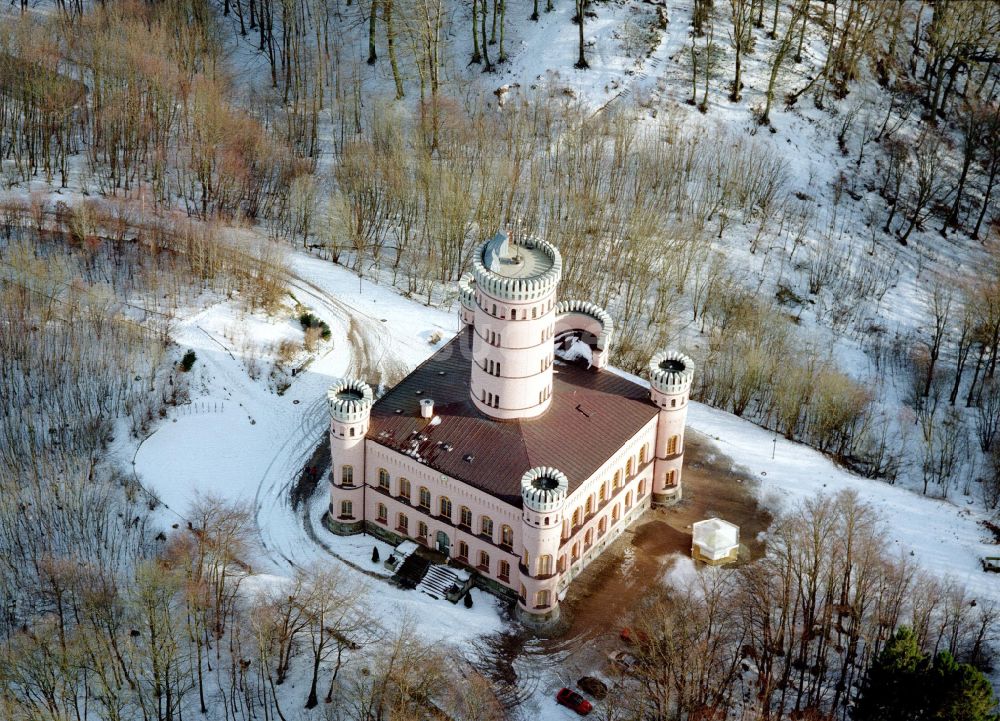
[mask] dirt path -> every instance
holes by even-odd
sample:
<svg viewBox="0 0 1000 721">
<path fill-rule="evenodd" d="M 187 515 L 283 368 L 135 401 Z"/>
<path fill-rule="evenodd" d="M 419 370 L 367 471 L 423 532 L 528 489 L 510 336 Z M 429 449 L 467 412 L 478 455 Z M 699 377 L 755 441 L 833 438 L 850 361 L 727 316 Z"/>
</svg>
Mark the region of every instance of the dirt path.
<svg viewBox="0 0 1000 721">
<path fill-rule="evenodd" d="M 621 647 L 618 635 L 651 589 L 662 583 L 663 576 L 679 555 L 689 557 L 691 545 L 691 523 L 717 515 L 740 526 L 742 540 L 753 559 L 761 556 L 765 547 L 758 539 L 771 523 L 771 515 L 757 503 L 751 474 L 735 465 L 709 438 L 689 429 L 686 441 L 683 501 L 673 507 L 650 511 L 610 547 L 574 583 L 561 606 L 566 623 L 552 638 L 537 638 L 521 630 L 486 639 L 481 650 L 492 663 L 484 671 L 507 688 L 507 702 L 529 699 L 540 686 L 572 685 L 581 676 L 603 668 L 608 653 Z"/>
</svg>

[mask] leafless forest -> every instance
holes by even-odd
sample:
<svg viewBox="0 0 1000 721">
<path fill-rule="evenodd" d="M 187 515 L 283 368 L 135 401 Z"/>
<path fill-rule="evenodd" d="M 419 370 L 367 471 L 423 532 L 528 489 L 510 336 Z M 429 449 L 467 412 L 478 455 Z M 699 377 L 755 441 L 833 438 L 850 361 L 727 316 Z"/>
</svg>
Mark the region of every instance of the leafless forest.
<svg viewBox="0 0 1000 721">
<path fill-rule="evenodd" d="M 329 569 L 305 569 L 278 593 L 252 593 L 253 527 L 249 509 L 206 497 L 195 515 L 160 535 L 148 518 L 158 501 L 106 452 L 120 433 L 140 437 L 190 391 L 170 330 L 176 316 L 206 294 L 239 299 L 248 309 L 272 309 L 286 292 L 284 249 L 303 249 L 428 304 L 449 305 L 474 247 L 502 226 L 540 235 L 560 246 L 568 270 L 560 294 L 594 299 L 616 318 L 615 365 L 635 372 L 667 342 L 688 346 L 699 366 L 697 398 L 819 449 L 873 480 L 917 479 L 916 491 L 1000 507 L 1000 250 L 996 186 L 1000 172 L 1000 5 L 970 0 L 698 0 L 645 13 L 626 50 L 641 59 L 666 25 L 691 24 L 672 63 L 684 100 L 667 104 L 638 93 L 597 110 L 555 83 L 497 90 L 511 40 L 550 8 L 534 1 L 356 0 L 187 0 L 29 3 L 23 0 L 0 19 L 0 140 L 4 193 L 0 219 L 0 716 L 14 720 L 337 719 L 518 719 L 503 683 L 457 652 L 430 647 L 405 626 L 386 630 L 366 615 L 365 593 Z M 638 672 L 620 677 L 603 719 L 848 719 L 863 675 L 897 626 L 912 626 L 923 649 L 991 669 L 998 610 L 886 550 L 881 524 L 857 497 L 818 499 L 777 521 L 767 558 L 731 572 L 706 574 L 650 599 Z M 839 164 L 832 180 L 804 188 L 770 137 L 784 117 L 808 107 L 830 128 Z M 576 0 L 575 20 L 562 31 L 581 41 L 564 71 L 588 66 L 587 24 L 613 3 Z M 847 368 L 830 352 L 831 338 L 855 343 L 867 369 Z M 740 122 L 721 122 L 741 100 L 749 104 Z"/>
</svg>

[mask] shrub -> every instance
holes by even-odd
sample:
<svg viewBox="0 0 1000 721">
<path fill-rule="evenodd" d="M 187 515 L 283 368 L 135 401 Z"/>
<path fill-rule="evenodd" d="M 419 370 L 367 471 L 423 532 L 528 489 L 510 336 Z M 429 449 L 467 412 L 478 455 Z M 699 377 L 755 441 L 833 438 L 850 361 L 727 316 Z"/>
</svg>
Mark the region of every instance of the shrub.
<svg viewBox="0 0 1000 721">
<path fill-rule="evenodd" d="M 327 323 L 318 318 L 310 312 L 302 312 L 299 317 L 299 321 L 303 329 L 307 331 L 311 329 L 317 329 L 320 337 L 324 340 L 329 340 L 331 336 L 331 331 Z"/>
<path fill-rule="evenodd" d="M 182 358 L 180 364 L 181 370 L 184 372 L 189 372 L 196 361 L 196 354 L 192 349 L 188 349 Z"/>
</svg>

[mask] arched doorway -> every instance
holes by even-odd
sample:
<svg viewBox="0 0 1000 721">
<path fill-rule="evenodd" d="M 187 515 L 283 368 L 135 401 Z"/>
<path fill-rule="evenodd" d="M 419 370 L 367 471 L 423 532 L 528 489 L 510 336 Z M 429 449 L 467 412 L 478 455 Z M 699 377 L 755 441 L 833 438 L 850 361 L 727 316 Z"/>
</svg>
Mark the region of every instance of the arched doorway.
<svg viewBox="0 0 1000 721">
<path fill-rule="evenodd" d="M 446 532 L 438 531 L 436 535 L 436 542 L 437 550 L 445 555 L 450 557 L 450 539 Z"/>
</svg>

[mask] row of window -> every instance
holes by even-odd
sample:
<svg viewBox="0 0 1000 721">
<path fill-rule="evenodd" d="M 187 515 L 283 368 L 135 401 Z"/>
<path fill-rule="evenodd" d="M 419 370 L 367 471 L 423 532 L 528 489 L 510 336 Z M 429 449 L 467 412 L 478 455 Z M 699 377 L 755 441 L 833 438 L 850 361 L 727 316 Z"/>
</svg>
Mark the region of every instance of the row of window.
<svg viewBox="0 0 1000 721">
<path fill-rule="evenodd" d="M 487 372 L 492 375 L 499 377 L 500 375 L 500 362 L 489 359 L 487 362 Z"/>
<path fill-rule="evenodd" d="M 563 538 L 567 538 L 570 534 L 572 529 L 578 527 L 588 518 L 622 486 L 623 480 L 623 470 L 618 468 L 615 472 L 611 481 L 604 481 L 600 486 L 596 495 L 590 494 L 582 506 L 578 506 L 572 513 L 572 522 L 568 523 L 564 521 Z M 648 459 L 648 444 L 644 444 L 640 449 L 637 458 L 630 457 L 626 462 L 624 470 L 624 480 L 630 478 Z M 638 490 L 640 497 L 645 495 L 645 481 L 641 481 Z M 628 501 L 626 505 L 632 505 Z"/>
<path fill-rule="evenodd" d="M 491 560 L 488 551 L 480 550 L 476 559 L 476 567 L 480 570 L 487 572 L 492 572 Z M 397 516 L 396 532 L 409 536 L 409 517 L 401 511 Z M 497 562 L 496 575 L 504 581 L 510 580 L 510 566 L 508 561 L 502 559 Z M 468 544 L 464 541 L 460 540 L 457 545 L 456 558 L 466 563 L 470 563 Z M 428 525 L 423 521 L 418 521 L 416 538 L 425 543 L 430 544 Z M 384 524 L 388 524 L 388 510 L 385 504 L 379 503 L 377 507 L 377 521 Z M 489 524 L 492 528 L 492 520 Z M 448 544 L 450 548 L 450 538 Z"/>
<path fill-rule="evenodd" d="M 482 389 L 481 392 L 481 402 L 490 407 L 499 408 L 500 398 L 499 394 L 495 394 Z"/>
<path fill-rule="evenodd" d="M 532 319 L 536 319 L 552 309 L 553 302 L 550 298 L 546 303 L 531 308 L 530 313 Z M 526 320 L 528 317 L 528 309 L 524 308 L 520 309 L 520 315 L 517 308 L 509 308 L 509 319 L 514 320 Z M 507 312 L 502 308 L 498 308 L 497 303 L 491 303 L 492 309 L 490 313 L 493 317 L 504 319 L 508 318 Z M 486 313 L 486 300 L 484 296 L 480 296 L 478 300 L 479 305 Z"/>
<path fill-rule="evenodd" d="M 450 523 L 453 518 L 453 503 L 447 496 L 440 496 L 438 503 L 438 516 L 446 518 Z M 473 513 L 469 507 L 462 505 L 459 512 L 459 525 L 471 533 L 473 528 Z M 411 497 L 411 484 L 409 480 L 400 476 L 397 481 L 397 496 L 409 502 Z M 419 507 L 430 513 L 432 497 L 430 490 L 426 486 L 421 486 L 418 491 Z M 480 516 L 479 534 L 493 539 L 494 529 L 493 520 L 488 516 Z M 392 494 L 390 473 L 381 467 L 378 471 L 378 488 Z M 502 524 L 500 535 L 500 545 L 513 546 L 513 530 L 508 524 Z"/>
</svg>

